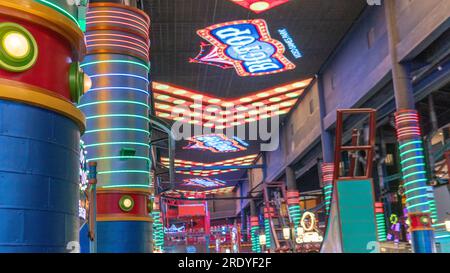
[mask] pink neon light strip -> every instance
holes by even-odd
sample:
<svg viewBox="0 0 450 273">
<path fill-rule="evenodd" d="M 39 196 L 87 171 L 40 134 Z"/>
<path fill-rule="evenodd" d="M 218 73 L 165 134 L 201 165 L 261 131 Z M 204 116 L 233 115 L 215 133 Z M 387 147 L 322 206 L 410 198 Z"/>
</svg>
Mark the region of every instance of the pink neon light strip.
<svg viewBox="0 0 450 273">
<path fill-rule="evenodd" d="M 121 12 L 122 11 L 106 10 L 108 11 L 103 10 L 100 10 L 96 11 L 89 11 L 86 13 L 88 18 L 90 14 L 101 13 L 106 13 L 111 14 L 109 13 L 125 15 L 130 16 L 142 21 L 144 23 L 148 26 L 149 26 L 149 22 L 147 20 L 143 20 L 143 18 L 138 16 L 131 13 Z"/>
<path fill-rule="evenodd" d="M 111 44 L 94 44 L 92 45 L 87 45 L 87 48 L 93 47 L 96 46 L 96 47 L 100 46 L 105 47 L 103 46 L 109 47 L 107 46 L 112 47 L 119 47 L 126 48 L 132 50 L 138 51 L 139 52 L 148 58 L 148 54 L 146 52 L 142 52 L 142 51 L 135 48 L 123 45 Z"/>
<path fill-rule="evenodd" d="M 87 21 L 86 25 L 93 24 L 105 23 L 108 24 L 116 24 L 125 25 L 129 27 L 138 29 L 148 35 L 148 30 L 142 29 L 141 28 L 131 24 L 123 22 L 111 21 Z"/>
<path fill-rule="evenodd" d="M 107 41 L 123 43 L 134 45 L 141 48 L 142 50 L 146 51 L 149 49 L 147 48 L 146 48 L 141 45 L 134 42 L 124 40 L 112 39 L 90 39 L 86 41 L 88 43 L 100 41 Z"/>
<path fill-rule="evenodd" d="M 104 15 L 100 16 L 100 15 L 98 16 L 91 16 L 87 17 L 87 20 L 95 19 L 100 18 L 104 18 L 108 19 L 112 18 L 113 19 L 126 20 L 141 25 L 145 30 L 148 26 L 136 20 L 124 17 L 109 15 Z M 117 22 L 118 23 L 121 21 Z"/>
<path fill-rule="evenodd" d="M 105 36 L 122 37 L 120 38 L 130 39 L 135 41 L 141 43 L 147 48 L 149 47 L 148 43 L 145 43 L 145 41 L 141 39 L 136 38 L 131 36 L 118 34 L 107 33 L 104 33 L 100 34 L 89 34 L 84 36 L 87 38 L 98 36 L 102 36 L 101 37 Z"/>
</svg>

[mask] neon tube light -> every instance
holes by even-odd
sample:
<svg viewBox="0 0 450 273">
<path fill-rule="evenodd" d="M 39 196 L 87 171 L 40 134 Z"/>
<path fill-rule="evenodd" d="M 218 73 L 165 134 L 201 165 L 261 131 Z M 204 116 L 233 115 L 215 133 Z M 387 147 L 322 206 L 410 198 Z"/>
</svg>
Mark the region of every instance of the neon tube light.
<svg viewBox="0 0 450 273">
<path fill-rule="evenodd" d="M 123 63 L 136 65 L 140 66 L 144 68 L 148 71 L 150 70 L 150 68 L 149 66 L 142 63 L 137 62 L 133 61 L 125 60 L 102 60 L 100 61 L 94 61 L 81 64 L 80 67 L 82 67 L 82 68 L 86 66 L 95 65 L 106 63 Z"/>
</svg>

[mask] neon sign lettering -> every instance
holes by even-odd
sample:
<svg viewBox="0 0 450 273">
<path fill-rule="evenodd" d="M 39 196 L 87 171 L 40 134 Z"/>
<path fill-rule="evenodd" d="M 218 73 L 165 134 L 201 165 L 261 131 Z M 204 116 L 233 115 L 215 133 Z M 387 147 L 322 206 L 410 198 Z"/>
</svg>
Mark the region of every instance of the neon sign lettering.
<svg viewBox="0 0 450 273">
<path fill-rule="evenodd" d="M 206 188 L 218 187 L 226 185 L 226 182 L 222 181 L 222 180 L 206 178 L 191 178 L 193 179 L 188 179 L 184 180 L 185 184 L 182 185 L 189 186 L 198 186 Z"/>
<path fill-rule="evenodd" d="M 278 32 L 281 36 L 283 40 L 286 44 L 290 51 L 293 56 L 297 59 L 301 58 L 303 56 L 299 49 L 297 47 L 293 39 L 290 35 L 287 30 L 287 29 L 282 28 L 284 29 L 279 29 Z"/>
<path fill-rule="evenodd" d="M 183 149 L 193 149 L 208 150 L 215 153 L 226 152 L 235 152 L 242 151 L 247 149 L 248 144 L 238 138 L 234 136 L 233 139 L 230 139 L 226 136 L 222 134 L 209 134 L 207 135 L 195 136 L 188 139 L 192 143 Z"/>
<path fill-rule="evenodd" d="M 253 20 L 245 20 L 235 21 L 214 25 L 204 29 L 197 31 L 198 35 L 209 42 L 215 47 L 214 51 L 220 59 L 233 65 L 239 76 L 257 76 L 283 72 L 284 71 L 294 69 L 295 65 L 288 60 L 284 55 L 285 49 L 282 43 L 276 40 L 271 38 L 266 22 L 260 18 Z"/>
</svg>

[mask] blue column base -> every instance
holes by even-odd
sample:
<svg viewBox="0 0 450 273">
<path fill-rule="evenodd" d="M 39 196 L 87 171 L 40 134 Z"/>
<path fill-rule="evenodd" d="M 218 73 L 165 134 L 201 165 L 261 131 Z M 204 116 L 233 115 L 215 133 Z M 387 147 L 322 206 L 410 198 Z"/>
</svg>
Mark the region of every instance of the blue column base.
<svg viewBox="0 0 450 273">
<path fill-rule="evenodd" d="M 104 222 L 97 222 L 97 234 L 98 238 L 97 245 L 97 253 L 151 253 L 151 223 L 142 221 L 106 221 Z"/>
</svg>

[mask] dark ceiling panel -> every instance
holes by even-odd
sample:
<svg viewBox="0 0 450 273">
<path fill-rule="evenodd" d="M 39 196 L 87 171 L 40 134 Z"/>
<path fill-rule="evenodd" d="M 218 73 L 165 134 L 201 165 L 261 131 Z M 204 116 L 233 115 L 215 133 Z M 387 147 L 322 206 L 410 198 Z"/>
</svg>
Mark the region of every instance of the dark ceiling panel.
<svg viewBox="0 0 450 273">
<path fill-rule="evenodd" d="M 146 0 L 144 6 L 152 21 L 151 30 L 151 79 L 157 82 L 167 83 L 219 97 L 226 98 L 234 98 L 261 90 L 304 79 L 315 75 L 336 47 L 367 4 L 365 0 L 293 0 L 258 15 L 228 0 Z M 296 69 L 276 74 L 253 77 L 239 77 L 234 69 L 225 70 L 220 68 L 203 64 L 189 63 L 189 59 L 195 57 L 199 52 L 201 42 L 207 42 L 195 34 L 197 30 L 219 23 L 247 19 L 263 19 L 267 22 L 272 38 L 283 42 L 277 31 L 285 27 L 304 56 L 297 60 L 287 49 L 284 56 L 296 65 Z M 184 141 L 177 143 L 177 159 L 189 160 L 206 163 L 217 162 L 236 157 L 258 153 L 260 141 L 253 142 L 247 151 L 235 153 L 216 154 L 206 151 L 190 151 L 181 149 L 187 142 Z M 244 170 L 218 175 L 217 178 L 228 181 L 235 181 L 244 175 Z M 189 176 L 177 174 L 178 183 Z M 161 151 L 164 157 L 167 151 Z"/>
<path fill-rule="evenodd" d="M 152 79 L 159 82 L 165 82 L 208 93 L 223 97 L 233 97 L 309 77 L 315 74 L 357 17 L 366 4 L 363 0 L 332 1 L 328 0 L 294 0 L 258 15 L 228 0 L 147 0 L 145 7 L 152 20 L 151 33 L 151 44 Z M 200 49 L 200 43 L 204 40 L 197 35 L 196 31 L 214 24 L 243 19 L 264 19 L 268 24 L 272 38 L 282 41 L 277 29 L 286 28 L 303 54 L 303 58 L 295 59 L 287 49 L 285 56 L 297 65 L 296 69 L 272 75 L 252 77 L 239 77 L 233 68 L 224 70 L 220 68 L 201 64 L 189 63 L 189 58 L 195 57 Z"/>
</svg>

